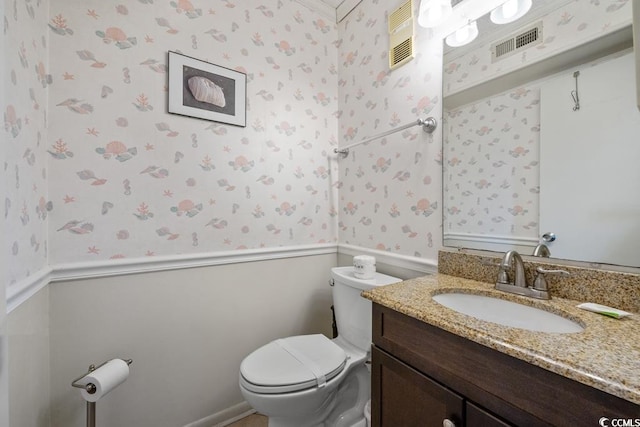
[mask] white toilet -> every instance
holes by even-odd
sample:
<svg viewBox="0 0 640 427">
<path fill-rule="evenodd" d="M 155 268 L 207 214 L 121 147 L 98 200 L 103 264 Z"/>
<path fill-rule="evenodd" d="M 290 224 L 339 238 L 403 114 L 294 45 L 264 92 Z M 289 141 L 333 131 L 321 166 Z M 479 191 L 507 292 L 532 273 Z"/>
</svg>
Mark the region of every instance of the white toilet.
<svg viewBox="0 0 640 427">
<path fill-rule="evenodd" d="M 256 350 L 244 359 L 240 368 L 240 389 L 245 400 L 257 411 L 269 417 L 269 427 L 366 427 L 364 411 L 365 406 L 370 397 L 370 372 L 365 362 L 369 359 L 371 340 L 371 302 L 359 296 L 362 291 L 378 286 L 399 282 L 398 278 L 376 273 L 372 280 L 355 279 L 353 266 L 332 268 L 331 273 L 332 294 L 339 337 L 331 340 L 322 335 L 302 335 L 275 340 Z"/>
</svg>

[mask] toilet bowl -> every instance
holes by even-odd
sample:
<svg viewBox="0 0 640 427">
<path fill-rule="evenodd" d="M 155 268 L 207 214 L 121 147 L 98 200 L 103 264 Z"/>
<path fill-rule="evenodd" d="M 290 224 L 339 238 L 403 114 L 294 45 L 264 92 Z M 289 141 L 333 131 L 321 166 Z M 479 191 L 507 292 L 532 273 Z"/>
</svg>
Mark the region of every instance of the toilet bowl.
<svg viewBox="0 0 640 427">
<path fill-rule="evenodd" d="M 241 364 L 239 380 L 242 395 L 252 407 L 269 418 L 269 427 L 355 427 L 366 426 L 365 406 L 370 397 L 370 372 L 365 362 L 369 359 L 371 338 L 371 302 L 359 296 L 362 291 L 378 286 L 399 282 L 397 278 L 378 273 L 371 279 L 365 280 L 354 278 L 354 267 L 338 267 L 331 270 L 332 292 L 339 337 L 331 340 L 320 334 L 295 336 L 275 340 L 259 348 L 246 357 Z"/>
</svg>

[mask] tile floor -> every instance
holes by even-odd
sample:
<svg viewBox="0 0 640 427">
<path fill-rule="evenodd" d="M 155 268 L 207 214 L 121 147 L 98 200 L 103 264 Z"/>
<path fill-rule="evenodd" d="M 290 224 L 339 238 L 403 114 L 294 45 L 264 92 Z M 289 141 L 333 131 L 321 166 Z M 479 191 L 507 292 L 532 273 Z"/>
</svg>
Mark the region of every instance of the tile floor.
<svg viewBox="0 0 640 427">
<path fill-rule="evenodd" d="M 227 427 L 268 427 L 268 419 L 266 416 L 258 414 L 253 414 L 249 416 L 235 422 Z"/>
</svg>

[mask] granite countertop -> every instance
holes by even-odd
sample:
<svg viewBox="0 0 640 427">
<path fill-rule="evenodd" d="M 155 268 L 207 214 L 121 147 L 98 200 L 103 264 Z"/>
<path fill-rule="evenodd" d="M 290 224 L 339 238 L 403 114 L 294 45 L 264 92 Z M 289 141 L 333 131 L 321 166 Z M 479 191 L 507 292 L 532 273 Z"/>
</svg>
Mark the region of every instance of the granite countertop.
<svg viewBox="0 0 640 427">
<path fill-rule="evenodd" d="M 374 302 L 452 333 L 571 379 L 640 405 L 640 315 L 635 314 L 622 319 L 615 319 L 576 308 L 581 301 L 557 298 L 546 301 L 510 294 L 495 290 L 493 284 L 441 274 L 435 274 L 376 288 L 362 293 L 364 297 Z M 550 311 L 580 323 L 586 329 L 582 332 L 565 334 L 537 332 L 503 326 L 481 320 L 456 312 L 437 303 L 431 297 L 436 294 L 455 291 L 494 296 Z"/>
</svg>

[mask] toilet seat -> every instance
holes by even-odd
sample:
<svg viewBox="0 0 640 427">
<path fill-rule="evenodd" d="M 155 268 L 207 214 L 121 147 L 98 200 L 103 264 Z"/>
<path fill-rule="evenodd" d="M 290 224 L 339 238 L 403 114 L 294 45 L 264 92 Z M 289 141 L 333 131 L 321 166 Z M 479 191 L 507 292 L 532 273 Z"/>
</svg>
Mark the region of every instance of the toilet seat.
<svg viewBox="0 0 640 427">
<path fill-rule="evenodd" d="M 240 381 L 242 386 L 252 392 L 267 394 L 277 394 L 294 392 L 316 387 L 323 387 L 325 383 L 335 377 L 345 368 L 347 361 L 347 355 L 342 348 L 321 334 L 295 336 L 273 341 L 258 349 L 244 359 L 240 368 Z"/>
</svg>

